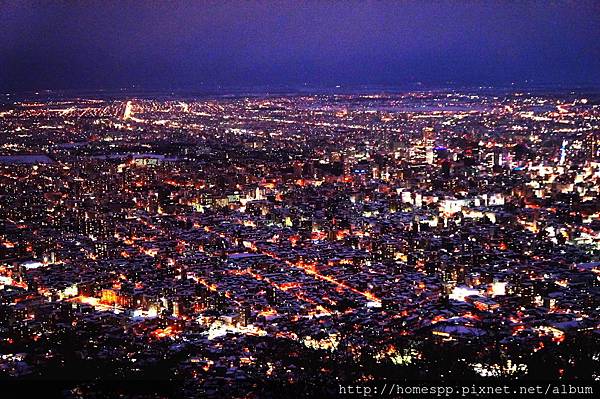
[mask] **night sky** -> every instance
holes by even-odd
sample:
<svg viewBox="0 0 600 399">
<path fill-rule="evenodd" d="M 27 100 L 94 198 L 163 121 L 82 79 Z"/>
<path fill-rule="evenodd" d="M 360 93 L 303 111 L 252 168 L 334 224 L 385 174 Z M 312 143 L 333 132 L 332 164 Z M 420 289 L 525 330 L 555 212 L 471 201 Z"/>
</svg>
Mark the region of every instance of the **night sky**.
<svg viewBox="0 0 600 399">
<path fill-rule="evenodd" d="M 206 86 L 296 85 L 402 85 L 420 82 L 426 85 L 506 85 L 512 82 L 546 85 L 600 85 L 600 1 L 536 1 L 526 2 L 462 1 L 432 2 L 340 1 L 248 2 L 244 1 L 186 2 L 179 3 L 154 1 L 126 2 L 107 1 L 55 2 L 0 1 L 0 90 L 84 89 L 138 87 L 153 89 L 197 89 Z"/>
</svg>

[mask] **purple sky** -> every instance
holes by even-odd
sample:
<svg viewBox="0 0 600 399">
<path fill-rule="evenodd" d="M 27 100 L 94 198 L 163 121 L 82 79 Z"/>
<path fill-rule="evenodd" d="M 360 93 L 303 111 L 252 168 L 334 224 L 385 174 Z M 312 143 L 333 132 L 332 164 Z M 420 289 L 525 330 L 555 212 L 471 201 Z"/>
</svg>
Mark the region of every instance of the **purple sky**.
<svg viewBox="0 0 600 399">
<path fill-rule="evenodd" d="M 308 83 L 316 85 L 409 84 L 417 82 L 438 85 L 446 83 L 500 85 L 529 80 L 536 84 L 600 84 L 600 1 L 573 0 L 569 1 L 359 1 L 268 1 L 161 2 L 152 0 L 135 2 L 99 1 L 60 2 L 0 1 L 0 89 L 7 90 L 61 88 L 87 89 L 128 87 L 197 89 L 205 85 L 268 85 Z"/>
</svg>

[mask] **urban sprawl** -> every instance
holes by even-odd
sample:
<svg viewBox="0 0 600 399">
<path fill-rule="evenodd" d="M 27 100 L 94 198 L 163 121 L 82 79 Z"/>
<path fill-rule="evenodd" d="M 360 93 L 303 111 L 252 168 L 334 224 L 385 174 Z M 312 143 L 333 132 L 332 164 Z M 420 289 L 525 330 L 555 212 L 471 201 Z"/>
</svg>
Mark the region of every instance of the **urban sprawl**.
<svg viewBox="0 0 600 399">
<path fill-rule="evenodd" d="M 105 389 L 98 382 L 118 380 L 165 381 L 169 391 L 187 397 L 264 397 L 284 386 L 288 395 L 337 391 L 340 383 L 397 380 L 545 380 L 600 379 L 600 94 L 595 92 L 471 89 L 467 90 L 276 94 L 243 94 L 207 97 L 90 94 L 66 97 L 44 92 L 18 98 L 4 93 L 0 105 L 0 380 L 66 379 L 64 395 L 78 398 Z"/>
</svg>

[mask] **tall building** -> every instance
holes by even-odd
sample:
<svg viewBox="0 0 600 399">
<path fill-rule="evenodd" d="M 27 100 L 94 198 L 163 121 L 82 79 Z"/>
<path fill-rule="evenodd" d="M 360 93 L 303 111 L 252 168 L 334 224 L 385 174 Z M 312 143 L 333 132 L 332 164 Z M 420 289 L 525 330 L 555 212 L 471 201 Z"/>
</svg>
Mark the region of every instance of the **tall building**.
<svg viewBox="0 0 600 399">
<path fill-rule="evenodd" d="M 589 132 L 585 137 L 583 143 L 583 148 L 586 160 L 590 161 L 594 161 L 599 159 L 600 142 L 600 134 L 597 132 Z"/>
</svg>

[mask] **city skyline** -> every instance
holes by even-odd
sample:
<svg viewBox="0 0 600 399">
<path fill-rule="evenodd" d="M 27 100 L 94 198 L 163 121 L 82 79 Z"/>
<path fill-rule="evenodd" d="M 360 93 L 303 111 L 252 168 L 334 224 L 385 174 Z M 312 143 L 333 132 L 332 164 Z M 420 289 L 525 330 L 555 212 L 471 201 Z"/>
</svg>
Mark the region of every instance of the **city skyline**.
<svg viewBox="0 0 600 399">
<path fill-rule="evenodd" d="M 490 384 L 509 384 L 505 394 L 527 393 L 533 382 L 567 383 L 587 394 L 596 389 L 599 372 L 600 183 L 600 93 L 475 89 L 371 93 L 309 93 L 187 97 L 167 95 L 105 97 L 103 92 L 16 99 L 0 108 L 0 126 L 6 133 L 0 140 L 0 380 L 19 390 L 53 389 L 53 396 L 118 394 L 137 397 L 342 396 L 360 389 L 410 388 L 419 381 L 434 381 L 455 392 Z"/>
<path fill-rule="evenodd" d="M 235 398 L 239 399 L 385 397 L 594 397 L 600 386 L 600 2 L 588 1 L 364 1 L 307 1 L 0 2 L 0 392 L 6 397 L 158 399 Z"/>
</svg>

